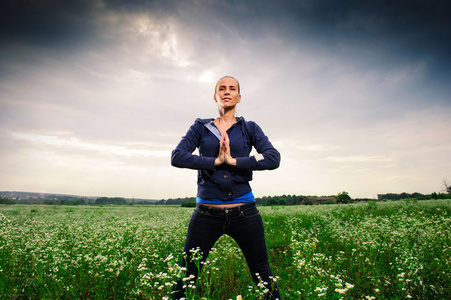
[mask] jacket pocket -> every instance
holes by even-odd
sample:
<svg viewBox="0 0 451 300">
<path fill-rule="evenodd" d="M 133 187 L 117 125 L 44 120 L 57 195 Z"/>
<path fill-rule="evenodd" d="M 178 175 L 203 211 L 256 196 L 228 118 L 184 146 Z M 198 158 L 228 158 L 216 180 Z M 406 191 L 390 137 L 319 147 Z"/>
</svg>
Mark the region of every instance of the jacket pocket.
<svg viewBox="0 0 451 300">
<path fill-rule="evenodd" d="M 239 183 L 248 182 L 252 180 L 252 171 L 244 170 L 242 170 L 242 171 L 234 173 L 232 176 L 233 176 L 233 181 Z"/>
<path fill-rule="evenodd" d="M 203 170 L 199 170 L 198 175 L 198 184 L 204 186 L 209 184 L 213 186 L 214 185 L 218 183 L 216 182 L 218 181 L 214 180 L 214 171 Z"/>
</svg>

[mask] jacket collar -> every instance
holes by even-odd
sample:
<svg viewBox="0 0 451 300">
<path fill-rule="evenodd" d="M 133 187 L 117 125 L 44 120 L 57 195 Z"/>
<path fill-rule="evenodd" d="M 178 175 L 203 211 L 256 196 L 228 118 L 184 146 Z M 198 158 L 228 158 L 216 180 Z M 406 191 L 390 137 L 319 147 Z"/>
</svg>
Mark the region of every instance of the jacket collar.
<svg viewBox="0 0 451 300">
<path fill-rule="evenodd" d="M 197 120 L 196 118 L 196 122 L 203 124 L 208 130 L 220 140 L 221 138 L 221 134 L 216 126 L 213 124 L 214 120 L 213 118 L 203 119 L 198 118 Z M 233 124 L 232 127 L 235 126 L 240 126 L 241 128 L 242 133 L 243 131 L 243 127 L 241 123 L 245 122 L 243 117 L 236 117 L 236 123 Z"/>
<path fill-rule="evenodd" d="M 194 121 L 205 125 L 215 120 L 214 118 L 209 118 L 201 119 L 203 118 L 198 118 Z M 236 121 L 237 120 L 235 124 L 240 124 L 240 123 L 245 121 L 244 117 L 240 116 L 241 117 L 236 117 Z"/>
</svg>

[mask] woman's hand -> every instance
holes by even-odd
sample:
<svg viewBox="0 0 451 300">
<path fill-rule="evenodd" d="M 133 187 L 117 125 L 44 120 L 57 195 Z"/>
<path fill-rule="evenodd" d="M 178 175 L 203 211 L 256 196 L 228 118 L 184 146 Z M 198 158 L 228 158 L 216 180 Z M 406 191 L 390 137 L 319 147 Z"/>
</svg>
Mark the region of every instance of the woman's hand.
<svg viewBox="0 0 451 300">
<path fill-rule="evenodd" d="M 215 165 L 219 165 L 225 163 L 230 164 L 228 165 L 236 166 L 236 159 L 231 156 L 230 147 L 229 143 L 230 143 L 229 139 L 227 134 L 226 133 L 221 137 L 220 144 L 219 154 L 215 161 Z"/>
<path fill-rule="evenodd" d="M 231 156 L 230 145 L 230 141 L 227 134 L 224 134 L 221 140 L 223 140 L 224 149 L 225 155 L 224 153 L 225 163 L 226 163 L 233 166 L 236 166 L 236 159 Z"/>
</svg>

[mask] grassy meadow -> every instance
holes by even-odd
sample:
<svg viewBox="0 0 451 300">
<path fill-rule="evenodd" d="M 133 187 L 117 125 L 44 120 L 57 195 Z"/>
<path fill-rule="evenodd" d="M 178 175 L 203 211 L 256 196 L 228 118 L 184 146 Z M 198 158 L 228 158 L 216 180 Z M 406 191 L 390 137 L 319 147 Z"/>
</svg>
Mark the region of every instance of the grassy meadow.
<svg viewBox="0 0 451 300">
<path fill-rule="evenodd" d="M 314 206 L 259 207 L 265 224 L 267 244 L 273 271 L 284 299 L 449 299 L 451 295 L 451 200 L 435 200 L 419 201 L 406 201 Z M 0 299 L 165 299 L 170 296 L 171 286 L 181 271 L 177 265 L 181 257 L 186 230 L 193 208 L 161 206 L 11 206 L 0 206 Z M 234 241 L 224 235 L 218 242 L 206 262 L 199 282 L 186 281 L 189 299 L 263 299 L 265 288 L 253 284 L 242 254 Z"/>
</svg>

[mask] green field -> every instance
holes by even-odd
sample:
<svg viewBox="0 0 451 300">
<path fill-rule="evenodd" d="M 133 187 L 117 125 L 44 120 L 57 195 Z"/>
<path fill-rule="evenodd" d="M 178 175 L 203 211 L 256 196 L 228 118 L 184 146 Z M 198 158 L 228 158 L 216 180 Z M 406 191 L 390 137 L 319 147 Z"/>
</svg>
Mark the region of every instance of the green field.
<svg viewBox="0 0 451 300">
<path fill-rule="evenodd" d="M 268 248 L 274 273 L 284 299 L 450 299 L 451 292 L 451 200 L 435 200 L 419 201 L 406 201 L 314 206 L 259 207 L 265 224 Z M 172 284 L 180 271 L 178 265 L 192 208 L 157 206 L 0 206 L 0 299 L 163 299 L 169 297 Z M 215 246 L 197 283 L 189 283 L 189 299 L 261 299 L 264 291 L 253 285 L 242 254 L 233 240 L 224 235 Z"/>
</svg>

